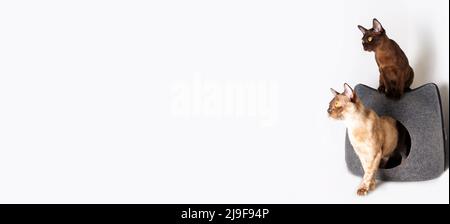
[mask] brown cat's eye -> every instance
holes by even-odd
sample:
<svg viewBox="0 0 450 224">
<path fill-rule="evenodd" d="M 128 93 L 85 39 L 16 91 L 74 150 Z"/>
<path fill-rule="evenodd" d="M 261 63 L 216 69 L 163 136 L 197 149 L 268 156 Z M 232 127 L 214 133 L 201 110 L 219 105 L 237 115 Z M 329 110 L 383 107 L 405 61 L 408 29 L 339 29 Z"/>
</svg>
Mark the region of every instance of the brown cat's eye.
<svg viewBox="0 0 450 224">
<path fill-rule="evenodd" d="M 368 42 L 371 42 L 373 39 L 373 37 L 368 37 L 367 41 L 368 39 Z"/>
</svg>

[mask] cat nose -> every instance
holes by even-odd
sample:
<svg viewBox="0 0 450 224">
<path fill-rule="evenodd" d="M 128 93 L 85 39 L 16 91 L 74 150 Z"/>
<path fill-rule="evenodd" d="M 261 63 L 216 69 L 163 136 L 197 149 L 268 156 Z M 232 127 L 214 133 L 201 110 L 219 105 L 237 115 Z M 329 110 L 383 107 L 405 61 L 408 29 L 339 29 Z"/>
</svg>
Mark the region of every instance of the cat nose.
<svg viewBox="0 0 450 224">
<path fill-rule="evenodd" d="M 327 112 L 330 113 L 331 113 L 332 109 L 331 111 L 331 108 L 328 108 Z"/>
</svg>

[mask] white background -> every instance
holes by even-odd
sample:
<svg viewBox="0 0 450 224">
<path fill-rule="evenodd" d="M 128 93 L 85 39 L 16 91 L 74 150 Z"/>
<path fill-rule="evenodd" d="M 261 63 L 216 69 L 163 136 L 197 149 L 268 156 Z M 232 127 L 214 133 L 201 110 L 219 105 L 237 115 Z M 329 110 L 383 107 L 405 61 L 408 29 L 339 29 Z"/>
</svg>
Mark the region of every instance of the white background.
<svg viewBox="0 0 450 224">
<path fill-rule="evenodd" d="M 432 181 L 404 183 L 385 182 L 368 197 L 360 198 L 354 194 L 360 179 L 347 172 L 344 160 L 344 124 L 327 119 L 326 110 L 331 97 L 329 86 L 341 90 L 344 82 L 352 84 L 363 83 L 376 87 L 378 82 L 378 71 L 372 53 L 363 52 L 358 24 L 370 27 L 372 18 L 379 18 L 391 38 L 397 41 L 407 55 L 416 73 L 414 88 L 430 81 L 438 84 L 443 98 L 446 119 L 448 124 L 449 44 L 449 2 L 444 0 L 424 1 L 353 0 L 289 1 L 204 1 L 1 1 L 0 6 L 0 202 L 5 203 L 449 203 L 449 171 Z M 170 111 L 174 101 L 171 89 L 181 81 L 188 84 L 197 77 L 217 82 L 220 88 L 226 82 L 255 82 L 269 80 L 279 88 L 275 98 L 278 121 L 263 127 L 257 117 L 247 116 L 223 118 L 213 118 L 203 115 L 177 118 Z"/>
</svg>

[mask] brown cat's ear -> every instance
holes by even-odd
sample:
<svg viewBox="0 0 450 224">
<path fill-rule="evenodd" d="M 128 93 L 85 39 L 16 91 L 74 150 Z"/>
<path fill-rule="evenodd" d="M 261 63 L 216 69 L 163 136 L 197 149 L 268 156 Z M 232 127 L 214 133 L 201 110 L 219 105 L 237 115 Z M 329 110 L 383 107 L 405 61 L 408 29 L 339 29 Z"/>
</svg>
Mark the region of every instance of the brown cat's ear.
<svg viewBox="0 0 450 224">
<path fill-rule="evenodd" d="M 364 34 L 367 32 L 367 29 L 360 25 L 358 25 L 359 30 Z"/>
<path fill-rule="evenodd" d="M 335 96 L 339 94 L 337 91 L 332 88 L 330 88 L 331 93 Z"/>
<path fill-rule="evenodd" d="M 345 95 L 351 100 L 353 100 L 354 96 L 353 90 L 346 82 L 344 85 L 344 95 Z"/>
<path fill-rule="evenodd" d="M 375 32 L 380 32 L 384 31 L 384 30 L 380 22 L 375 18 L 373 20 L 373 28 Z"/>
</svg>

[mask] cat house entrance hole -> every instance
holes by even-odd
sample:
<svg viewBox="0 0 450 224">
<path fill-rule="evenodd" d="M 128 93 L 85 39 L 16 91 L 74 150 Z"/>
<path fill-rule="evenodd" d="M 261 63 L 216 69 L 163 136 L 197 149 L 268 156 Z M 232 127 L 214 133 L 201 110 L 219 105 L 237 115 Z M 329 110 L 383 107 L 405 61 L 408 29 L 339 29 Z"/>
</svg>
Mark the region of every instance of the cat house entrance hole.
<svg viewBox="0 0 450 224">
<path fill-rule="evenodd" d="M 410 152 L 411 146 L 411 138 L 409 133 L 405 126 L 398 121 L 397 120 L 398 140 L 397 147 L 393 153 L 385 163 L 381 163 L 380 166 L 381 169 L 390 169 L 399 166 L 408 156 Z"/>
</svg>

